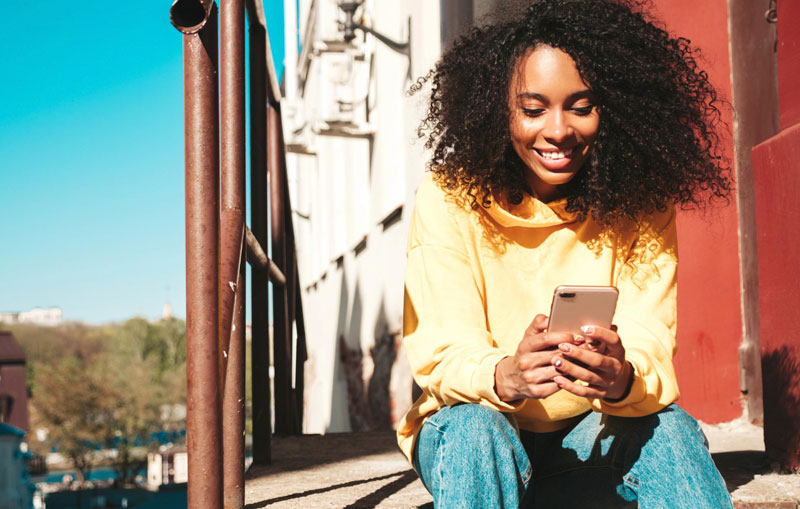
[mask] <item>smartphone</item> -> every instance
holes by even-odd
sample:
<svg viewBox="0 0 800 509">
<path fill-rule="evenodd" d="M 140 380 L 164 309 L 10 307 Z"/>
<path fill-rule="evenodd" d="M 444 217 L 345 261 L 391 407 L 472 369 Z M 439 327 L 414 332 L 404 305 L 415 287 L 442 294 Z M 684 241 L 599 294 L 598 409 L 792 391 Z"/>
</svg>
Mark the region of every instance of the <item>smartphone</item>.
<svg viewBox="0 0 800 509">
<path fill-rule="evenodd" d="M 580 327 L 584 325 L 593 325 L 610 329 L 618 297 L 618 290 L 612 286 L 557 286 L 554 292 L 549 319 L 549 331 L 560 332 L 569 332 L 575 334 L 582 334 Z"/>
</svg>

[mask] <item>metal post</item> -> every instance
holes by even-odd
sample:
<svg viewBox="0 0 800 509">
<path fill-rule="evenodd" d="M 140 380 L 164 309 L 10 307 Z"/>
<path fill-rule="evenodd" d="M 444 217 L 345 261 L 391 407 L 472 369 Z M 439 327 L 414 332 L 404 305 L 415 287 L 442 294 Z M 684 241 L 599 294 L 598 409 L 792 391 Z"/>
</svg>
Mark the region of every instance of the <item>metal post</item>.
<svg viewBox="0 0 800 509">
<path fill-rule="evenodd" d="M 186 256 L 187 318 L 187 395 L 188 507 L 218 507 L 222 506 L 221 419 L 218 336 L 218 275 L 217 271 L 218 225 L 219 130 L 218 126 L 217 45 L 217 13 L 214 1 L 194 2 L 176 0 L 171 9 L 172 23 L 183 32 L 184 70 Z"/>
<path fill-rule="evenodd" d="M 303 370 L 305 358 L 300 355 L 299 335 L 295 336 L 295 327 L 297 316 L 297 300 L 299 296 L 299 289 L 293 224 L 288 181 L 288 175 L 284 157 L 282 157 L 284 179 L 282 184 L 284 200 L 283 206 L 284 212 L 286 267 L 285 275 L 287 279 L 286 292 L 288 311 L 288 318 L 287 325 L 291 350 L 290 362 L 292 362 L 291 369 L 291 428 L 293 433 L 302 433 L 302 407 L 303 403 L 302 386 Z M 284 143 L 281 135 L 281 153 L 285 154 Z"/>
<path fill-rule="evenodd" d="M 250 34 L 249 40 L 250 94 L 250 148 L 251 168 L 250 187 L 251 231 L 261 246 L 267 246 L 267 174 L 266 128 L 267 98 L 266 69 L 266 31 L 250 9 L 248 15 Z M 263 465 L 271 463 L 271 412 L 270 403 L 268 313 L 267 271 L 251 270 L 252 287 L 251 292 L 252 319 L 251 349 L 252 421 L 252 445 L 253 463 Z"/>
<path fill-rule="evenodd" d="M 244 0 L 221 0 L 220 9 L 221 62 L 220 75 L 221 158 L 222 184 L 220 275 L 225 278 L 220 283 L 220 304 L 223 317 L 221 335 L 224 341 L 223 352 L 227 351 L 223 404 L 223 490 L 224 508 L 239 509 L 244 506 L 244 456 L 245 314 L 244 216 L 245 204 L 245 141 Z"/>
<path fill-rule="evenodd" d="M 275 376 L 274 380 L 275 398 L 275 433 L 292 433 L 292 416 L 291 373 L 292 363 L 287 298 L 287 287 L 291 280 L 287 276 L 287 284 L 282 287 L 273 286 L 273 340 Z M 277 104 L 270 103 L 267 110 L 267 153 L 271 222 L 271 257 L 282 271 L 287 274 L 286 242 L 284 208 L 284 181 L 281 145 L 281 128 L 280 115 Z"/>
</svg>

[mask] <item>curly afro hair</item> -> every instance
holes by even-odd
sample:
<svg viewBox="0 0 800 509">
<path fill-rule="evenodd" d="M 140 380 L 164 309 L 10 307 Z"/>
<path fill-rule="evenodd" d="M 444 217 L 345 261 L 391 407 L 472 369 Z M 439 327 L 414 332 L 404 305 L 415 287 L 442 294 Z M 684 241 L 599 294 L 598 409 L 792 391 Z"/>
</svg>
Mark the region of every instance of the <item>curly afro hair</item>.
<svg viewBox="0 0 800 509">
<path fill-rule="evenodd" d="M 540 0 L 504 19 L 471 28 L 442 57 L 433 70 L 410 88 L 412 94 L 431 81 L 430 106 L 417 132 L 433 153 L 428 165 L 437 180 L 446 190 L 467 192 L 473 208 L 490 206 L 492 193 L 502 193 L 517 204 L 528 190 L 524 178 L 525 166 L 510 145 L 508 86 L 521 58 L 530 49 L 542 45 L 558 48 L 572 57 L 600 112 L 600 125 L 592 152 L 578 175 L 561 189 L 567 200 L 567 210 L 609 226 L 624 217 L 638 222 L 643 215 L 665 210 L 670 203 L 690 207 L 717 198 L 726 199 L 732 187 L 729 166 L 719 146 L 720 102 L 706 72 L 697 67 L 697 52 L 686 38 L 675 38 L 649 20 L 643 0 Z"/>
</svg>

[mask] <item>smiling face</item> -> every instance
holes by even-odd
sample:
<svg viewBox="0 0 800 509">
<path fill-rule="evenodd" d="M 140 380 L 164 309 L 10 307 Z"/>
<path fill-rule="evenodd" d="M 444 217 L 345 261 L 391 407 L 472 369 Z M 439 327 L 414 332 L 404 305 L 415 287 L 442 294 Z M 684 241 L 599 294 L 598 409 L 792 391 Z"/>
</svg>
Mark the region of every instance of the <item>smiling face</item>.
<svg viewBox="0 0 800 509">
<path fill-rule="evenodd" d="M 541 46 L 528 51 L 519 61 L 510 83 L 509 96 L 511 142 L 517 154 L 530 171 L 526 173 L 525 178 L 533 195 L 546 202 L 557 198 L 561 195 L 557 186 L 569 182 L 580 170 L 587 159 L 598 131 L 600 118 L 588 86 L 582 79 L 573 60 L 567 53 L 549 46 Z"/>
</svg>

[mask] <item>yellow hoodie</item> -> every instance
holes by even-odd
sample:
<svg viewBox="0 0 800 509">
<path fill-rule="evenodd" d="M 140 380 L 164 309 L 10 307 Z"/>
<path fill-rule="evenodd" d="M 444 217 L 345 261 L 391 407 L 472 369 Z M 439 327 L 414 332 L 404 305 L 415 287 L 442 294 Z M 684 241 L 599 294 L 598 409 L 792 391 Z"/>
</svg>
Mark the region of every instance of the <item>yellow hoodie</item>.
<svg viewBox="0 0 800 509">
<path fill-rule="evenodd" d="M 539 432 L 558 430 L 589 409 L 619 416 L 640 416 L 653 413 L 674 402 L 679 396 L 672 360 L 675 352 L 677 253 L 674 209 L 648 217 L 640 228 L 629 225 L 607 233 L 591 219 L 578 223 L 565 209 L 565 199 L 545 204 L 527 195 L 518 206 L 494 197 L 490 208 L 471 209 L 468 199 L 445 193 L 428 174 L 419 186 L 409 232 L 404 309 L 404 345 L 416 382 L 424 392 L 400 421 L 397 440 L 406 457 L 411 458 L 415 440 L 426 418 L 445 405 L 477 403 L 502 412 L 514 413 L 519 428 Z M 544 400 L 501 401 L 494 391 L 495 367 L 500 360 L 514 353 L 534 315 L 548 313 L 555 286 L 562 285 L 614 285 L 620 292 L 614 321 L 635 373 L 629 396 L 615 403 L 578 397 L 562 390 Z"/>
</svg>

